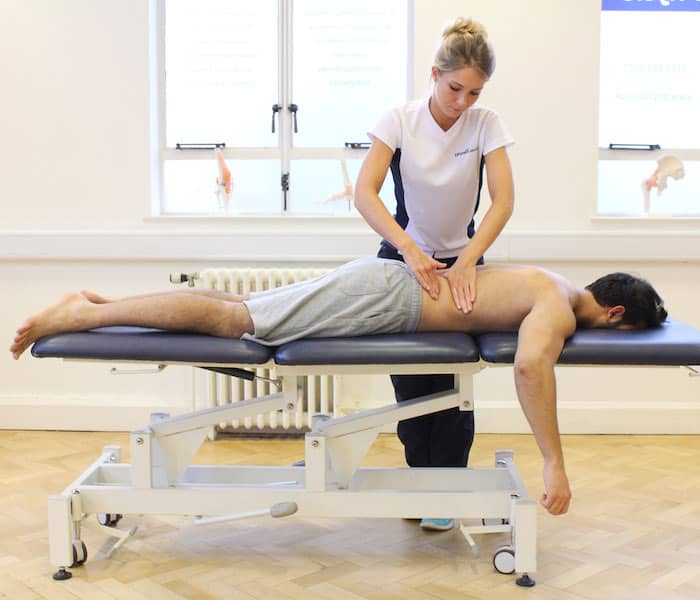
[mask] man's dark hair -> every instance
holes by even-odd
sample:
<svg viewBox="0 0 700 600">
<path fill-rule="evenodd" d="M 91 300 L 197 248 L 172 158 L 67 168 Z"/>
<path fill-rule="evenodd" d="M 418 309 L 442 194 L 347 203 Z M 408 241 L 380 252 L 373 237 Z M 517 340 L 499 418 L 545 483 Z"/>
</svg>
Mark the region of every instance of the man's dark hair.
<svg viewBox="0 0 700 600">
<path fill-rule="evenodd" d="M 667 318 L 667 312 L 664 308 L 663 301 L 651 285 L 644 279 L 625 273 L 618 272 L 607 275 L 598 279 L 586 287 L 593 295 L 596 301 L 602 306 L 610 307 L 620 305 L 625 306 L 625 311 L 620 323 L 633 325 L 642 324 L 648 327 L 657 327 Z"/>
</svg>

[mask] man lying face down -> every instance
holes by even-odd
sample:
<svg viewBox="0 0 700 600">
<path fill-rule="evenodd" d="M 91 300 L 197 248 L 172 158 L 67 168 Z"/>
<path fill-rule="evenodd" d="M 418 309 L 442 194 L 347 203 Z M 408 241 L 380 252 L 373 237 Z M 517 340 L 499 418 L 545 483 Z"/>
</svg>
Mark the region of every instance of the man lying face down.
<svg viewBox="0 0 700 600">
<path fill-rule="evenodd" d="M 59 302 L 28 318 L 19 328 L 10 349 L 16 360 L 35 340 L 48 335 L 118 325 L 132 325 L 198 333 L 229 338 L 247 338 L 263 344 L 278 345 L 298 338 L 356 336 L 423 331 L 518 332 L 518 345 L 514 363 L 515 382 L 518 397 L 544 459 L 544 492 L 539 502 L 553 515 L 567 512 L 571 494 L 565 470 L 557 420 L 554 367 L 566 340 L 578 327 L 632 329 L 658 326 L 668 316 L 657 293 L 647 281 L 622 273 L 610 274 L 581 289 L 557 274 L 535 267 L 492 265 L 477 267 L 478 296 L 471 312 L 465 314 L 455 307 L 446 278 L 440 277 L 441 292 L 435 301 L 423 290 L 403 262 L 372 258 L 350 262 L 319 278 L 261 292 L 245 297 L 214 290 L 191 289 L 110 300 L 88 291 L 66 295 Z"/>
</svg>

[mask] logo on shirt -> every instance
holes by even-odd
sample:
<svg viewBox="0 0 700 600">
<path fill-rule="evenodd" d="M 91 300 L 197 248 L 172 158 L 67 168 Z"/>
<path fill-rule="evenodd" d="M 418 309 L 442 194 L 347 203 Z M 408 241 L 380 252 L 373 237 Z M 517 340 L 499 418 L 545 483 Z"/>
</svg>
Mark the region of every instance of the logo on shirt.
<svg viewBox="0 0 700 600">
<path fill-rule="evenodd" d="M 454 153 L 455 158 L 474 152 L 478 150 L 478 147 L 469 147 L 464 150 L 459 152 Z"/>
</svg>

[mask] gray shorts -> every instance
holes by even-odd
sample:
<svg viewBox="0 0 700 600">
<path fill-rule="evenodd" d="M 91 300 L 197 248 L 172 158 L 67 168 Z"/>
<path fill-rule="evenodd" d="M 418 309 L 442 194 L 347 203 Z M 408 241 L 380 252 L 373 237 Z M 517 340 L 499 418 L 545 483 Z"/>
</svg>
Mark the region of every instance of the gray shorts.
<svg viewBox="0 0 700 600">
<path fill-rule="evenodd" d="M 420 286 L 405 264 L 399 261 L 375 258 L 364 258 L 344 265 L 318 278 L 260 292 L 254 292 L 245 302 L 255 327 L 255 335 L 244 334 L 243 338 L 252 340 L 265 345 L 280 345 L 299 338 L 361 336 L 394 333 L 411 333 L 417 331 L 422 305 L 422 294 Z"/>
</svg>

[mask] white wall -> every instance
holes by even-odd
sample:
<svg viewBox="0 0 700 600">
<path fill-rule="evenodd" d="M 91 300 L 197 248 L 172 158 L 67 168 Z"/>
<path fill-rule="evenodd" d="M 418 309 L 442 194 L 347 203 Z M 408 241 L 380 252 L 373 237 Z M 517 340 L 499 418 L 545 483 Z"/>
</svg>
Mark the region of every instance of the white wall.
<svg viewBox="0 0 700 600">
<path fill-rule="evenodd" d="M 0 306 L 0 328 L 7 343 L 19 321 L 68 289 L 92 287 L 110 294 L 132 293 L 165 285 L 170 270 L 197 270 L 217 262 L 334 264 L 375 251 L 378 239 L 363 223 L 351 218 L 330 219 L 272 218 L 251 220 L 150 218 L 149 128 L 152 121 L 149 81 L 149 4 L 144 0 L 0 0 L 0 135 L 0 276 L 4 283 Z M 650 277 L 661 291 L 673 316 L 700 327 L 696 309 L 700 249 L 698 220 L 630 221 L 594 219 L 596 180 L 597 81 L 599 1 L 472 0 L 466 8 L 487 26 L 498 54 L 497 70 L 481 101 L 501 111 L 517 141 L 511 152 L 516 180 L 516 212 L 488 259 L 544 263 L 583 284 L 604 271 L 626 268 Z M 0 423 L 9 426 L 129 428 L 152 408 L 188 409 L 191 401 L 192 375 L 185 369 L 171 369 L 157 376 L 108 377 L 101 367 L 25 359 L 15 364 L 7 355 L 0 357 Z M 608 370 L 571 369 L 561 375 L 561 402 L 563 423 L 598 430 L 625 424 L 629 429 L 695 430 L 699 384 L 674 371 L 672 376 Z M 440 26 L 465 11 L 465 4 L 452 0 L 416 0 L 415 95 L 423 94 Z M 479 420 L 481 431 L 521 427 L 509 372 L 505 369 L 481 375 Z M 381 384 L 371 401 L 384 402 L 388 390 Z M 602 399 L 617 402 L 615 411 L 599 406 Z"/>
<path fill-rule="evenodd" d="M 0 5 L 0 51 L 4 57 L 0 69 L 3 93 L 0 102 L 3 124 L 0 164 L 4 165 L 1 189 L 3 200 L 3 228 L 75 229 L 81 227 L 139 227 L 149 207 L 149 108 L 148 3 L 143 0 L 112 0 L 97 2 L 89 0 L 30 0 L 18 2 L 4 0 Z"/>
</svg>

